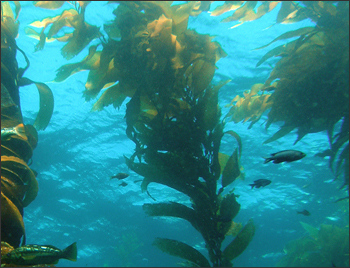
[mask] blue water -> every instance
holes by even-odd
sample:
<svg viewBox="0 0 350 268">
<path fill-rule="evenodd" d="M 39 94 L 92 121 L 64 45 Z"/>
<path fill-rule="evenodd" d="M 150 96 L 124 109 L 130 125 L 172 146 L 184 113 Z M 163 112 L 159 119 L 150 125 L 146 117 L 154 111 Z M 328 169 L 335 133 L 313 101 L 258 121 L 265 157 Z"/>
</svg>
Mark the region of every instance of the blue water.
<svg viewBox="0 0 350 268">
<path fill-rule="evenodd" d="M 34 21 L 60 14 L 63 9 L 72 7 L 67 3 L 59 10 L 47 10 L 33 7 L 31 3 L 21 1 L 20 26 L 17 45 L 26 52 L 31 64 L 24 76 L 38 82 L 46 82 L 53 92 L 55 100 L 55 109 L 50 123 L 45 131 L 39 131 L 39 143 L 34 152 L 32 168 L 38 172 L 39 192 L 37 197 L 25 210 L 24 218 L 28 244 L 48 244 L 63 248 L 76 241 L 78 248 L 78 259 L 76 264 L 62 259 L 57 266 L 67 267 L 73 265 L 78 267 L 93 266 L 177 266 L 183 260 L 164 253 L 151 245 L 155 237 L 163 237 L 177 239 L 194 246 L 207 256 L 201 235 L 186 221 L 170 218 L 150 218 L 142 211 L 142 204 L 155 202 L 145 193 L 141 193 L 140 184 L 132 182 L 142 178 L 127 168 L 122 155 L 130 156 L 134 150 L 134 145 L 125 135 L 125 119 L 126 101 L 118 111 L 111 106 L 100 112 L 90 112 L 94 101 L 85 102 L 82 95 L 88 72 L 80 72 L 60 83 L 52 83 L 58 68 L 67 62 L 59 52 L 64 43 L 57 42 L 47 43 L 44 50 L 34 53 L 34 47 L 37 41 L 24 35 L 24 27 Z M 242 137 L 243 148 L 241 161 L 246 177 L 233 183 L 241 209 L 235 221 L 245 223 L 252 217 L 256 227 L 255 236 L 246 250 L 233 262 L 235 266 L 273 266 L 283 255 L 283 248 L 287 242 L 308 235 L 299 222 L 303 221 L 317 228 L 321 224 L 334 224 L 342 227 L 346 223 L 340 204 L 333 201 L 347 194 L 338 190 L 343 181 L 331 181 L 334 177 L 328 166 L 328 159 L 314 157 L 315 154 L 329 148 L 326 132 L 309 134 L 293 146 L 296 136 L 295 131 L 274 142 L 262 145 L 265 140 L 278 130 L 280 125 L 271 125 L 267 132 L 262 124 L 267 119 L 266 115 L 248 131 L 248 124 L 230 122 L 226 124 L 225 130 L 234 130 Z M 228 29 L 237 23 L 219 23 L 227 14 L 212 18 L 207 12 L 190 19 L 189 28 L 201 33 L 214 35 L 228 56 L 219 60 L 214 82 L 229 79 L 233 80 L 220 90 L 219 101 L 224 116 L 228 111 L 225 107 L 235 96 L 250 88 L 255 83 L 264 83 L 271 69 L 267 63 L 255 68 L 256 64 L 265 53 L 284 42 L 277 42 L 262 50 L 251 50 L 268 43 L 282 33 L 314 24 L 308 20 L 288 25 L 275 25 L 269 28 L 274 23 L 279 7 L 256 21 L 246 23 L 234 29 Z M 24 123 L 33 124 L 39 107 L 39 97 L 34 86 L 20 88 L 21 101 Z M 92 2 L 87 8 L 85 17 L 88 23 L 99 26 L 115 18 L 112 12 L 117 4 L 106 5 L 106 2 Z M 283 149 L 292 149 L 304 151 L 308 155 L 301 161 L 285 164 L 263 164 L 263 157 Z M 165 187 L 151 184 L 148 191 L 159 201 L 166 200 L 188 202 L 185 196 Z M 108 178 L 119 172 L 129 173 L 126 187 L 118 186 L 119 182 Z M 252 189 L 247 185 L 258 179 L 268 179 L 273 182 L 265 188 Z M 231 139 L 221 143 L 224 151 L 233 151 L 235 145 Z M 78 62 L 88 54 L 86 49 L 68 63 Z M 295 213 L 304 209 L 310 211 L 312 216 L 306 217 Z M 122 247 L 130 249 L 128 255 L 121 256 L 120 251 Z M 18 53 L 19 66 L 25 66 L 24 58 Z M 278 59 L 271 59 L 268 63 L 273 64 Z M 311 184 L 306 188 L 301 188 L 307 184 Z M 131 244 L 131 237 L 136 240 Z"/>
</svg>

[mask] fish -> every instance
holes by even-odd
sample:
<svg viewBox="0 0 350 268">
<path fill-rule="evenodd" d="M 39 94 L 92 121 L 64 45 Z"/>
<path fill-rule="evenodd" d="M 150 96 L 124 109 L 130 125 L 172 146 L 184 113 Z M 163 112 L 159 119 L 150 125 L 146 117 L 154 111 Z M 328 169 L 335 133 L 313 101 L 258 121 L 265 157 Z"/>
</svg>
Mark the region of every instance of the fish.
<svg viewBox="0 0 350 268">
<path fill-rule="evenodd" d="M 122 181 L 121 184 L 118 185 L 124 187 L 128 185 L 126 182 Z"/>
<path fill-rule="evenodd" d="M 129 174 L 123 173 L 117 173 L 119 174 L 110 177 L 110 179 L 115 179 L 115 178 L 119 180 L 121 180 L 126 178 L 130 175 Z"/>
<path fill-rule="evenodd" d="M 276 164 L 278 163 L 285 162 L 292 162 L 301 159 L 306 156 L 306 154 L 300 151 L 292 150 L 284 150 L 279 152 L 271 154 L 271 157 L 264 157 L 265 159 L 264 165 L 265 164 L 271 161 Z"/>
<path fill-rule="evenodd" d="M 23 122 L 15 127 L 9 128 L 5 128 L 1 129 L 1 141 L 6 141 L 10 139 L 11 137 L 15 135 L 18 136 L 27 141 L 28 139 L 26 135 L 25 134 L 25 128 Z"/>
<path fill-rule="evenodd" d="M 309 216 L 312 214 L 310 212 L 304 209 L 304 210 L 299 212 L 298 210 L 297 213 L 297 214 L 301 214 L 305 216 Z"/>
<path fill-rule="evenodd" d="M 67 259 L 71 261 L 77 261 L 77 247 L 75 241 L 73 244 L 62 250 L 50 245 L 34 245 L 36 244 L 22 246 L 17 248 L 9 253 L 5 255 L 1 256 L 1 263 L 20 265 L 27 266 L 31 265 L 48 264 L 57 264 L 60 259 Z"/>
<path fill-rule="evenodd" d="M 256 188 L 264 187 L 270 184 L 271 182 L 270 180 L 264 179 L 257 179 L 259 180 L 255 180 L 253 184 L 249 184 L 250 187 L 251 185 L 251 189 L 253 189 L 255 185 Z"/>
</svg>

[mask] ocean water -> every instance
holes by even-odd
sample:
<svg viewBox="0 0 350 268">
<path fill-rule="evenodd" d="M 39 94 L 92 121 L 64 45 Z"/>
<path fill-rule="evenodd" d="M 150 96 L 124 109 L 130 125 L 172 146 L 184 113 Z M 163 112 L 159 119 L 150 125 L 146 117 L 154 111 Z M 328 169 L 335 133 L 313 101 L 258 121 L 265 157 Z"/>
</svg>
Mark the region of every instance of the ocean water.
<svg viewBox="0 0 350 268">
<path fill-rule="evenodd" d="M 127 168 L 123 155 L 130 157 L 134 151 L 134 145 L 125 134 L 125 119 L 126 101 L 118 110 L 110 106 L 99 112 L 90 112 L 94 101 L 86 102 L 82 96 L 88 72 L 77 73 L 60 83 L 49 82 L 55 78 L 56 70 L 64 64 L 81 61 L 87 54 L 87 49 L 68 62 L 61 55 L 59 51 L 64 44 L 57 41 L 46 44 L 42 51 L 33 52 L 37 41 L 24 34 L 24 27 L 34 21 L 59 14 L 66 8 L 70 8 L 68 2 L 59 10 L 48 10 L 36 8 L 29 2 L 21 2 L 22 8 L 19 19 L 20 27 L 16 45 L 26 52 L 31 64 L 24 76 L 38 82 L 46 82 L 53 92 L 55 100 L 54 112 L 49 126 L 43 131 L 39 131 L 39 143 L 34 151 L 32 168 L 38 172 L 39 192 L 37 198 L 25 209 L 24 218 L 28 244 L 47 244 L 63 248 L 77 241 L 79 259 L 75 263 L 61 259 L 57 267 L 130 266 L 177 266 L 184 260 L 169 255 L 152 246 L 153 240 L 157 237 L 177 239 L 195 247 L 207 256 L 202 237 L 188 222 L 174 218 L 152 218 L 146 215 L 142 208 L 142 204 L 155 202 L 145 193 L 141 193 L 140 184 L 133 182 L 142 178 Z M 238 180 L 233 183 L 241 209 L 234 221 L 245 224 L 252 217 L 256 227 L 255 236 L 245 251 L 233 261 L 235 266 L 274 266 L 284 255 L 283 249 L 287 242 L 307 235 L 299 221 L 318 227 L 322 224 L 333 224 L 342 228 L 346 222 L 340 205 L 335 200 L 347 194 L 339 189 L 343 181 L 333 181 L 334 176 L 328 167 L 328 158 L 313 157 L 317 153 L 329 148 L 326 132 L 309 134 L 293 146 L 297 136 L 295 130 L 277 141 L 267 144 L 261 144 L 279 129 L 279 124 L 272 124 L 267 131 L 262 123 L 267 119 L 266 114 L 249 130 L 249 124 L 228 122 L 224 130 L 233 130 L 241 136 L 243 144 L 241 164 L 244 168 L 245 180 Z M 228 29 L 237 23 L 219 23 L 228 13 L 215 18 L 204 12 L 197 17 L 190 18 L 189 27 L 200 33 L 214 35 L 228 56 L 219 60 L 213 82 L 233 79 L 219 91 L 219 102 L 224 116 L 228 111 L 225 107 L 237 94 L 241 94 L 255 83 L 264 83 L 272 68 L 265 63 L 256 69 L 256 64 L 265 53 L 286 41 L 279 41 L 264 49 L 258 50 L 252 49 L 265 45 L 284 32 L 314 24 L 308 20 L 286 25 L 274 24 L 279 7 L 270 12 L 256 21 L 247 22 L 236 28 Z M 25 124 L 33 124 L 39 107 L 39 97 L 35 86 L 20 87 L 21 106 Z M 86 21 L 94 25 L 101 26 L 114 18 L 112 12 L 117 4 L 108 5 L 104 2 L 91 2 L 86 11 Z M 266 156 L 284 149 L 300 150 L 308 155 L 300 161 L 276 165 L 263 163 Z M 188 202 L 186 196 L 160 185 L 151 184 L 148 191 L 159 201 L 175 201 Z M 108 178 L 120 172 L 131 174 L 125 181 L 129 184 L 125 187 L 119 186 L 119 182 Z M 273 182 L 265 188 L 253 189 L 248 185 L 258 179 L 268 179 Z M 234 147 L 231 141 L 222 141 L 223 150 L 232 151 Z M 304 209 L 310 211 L 312 216 L 306 217 L 296 213 Z M 23 57 L 18 53 L 19 66 L 26 65 Z M 274 64 L 278 59 L 271 59 L 267 63 Z M 211 10 L 218 4 L 213 3 Z"/>
</svg>

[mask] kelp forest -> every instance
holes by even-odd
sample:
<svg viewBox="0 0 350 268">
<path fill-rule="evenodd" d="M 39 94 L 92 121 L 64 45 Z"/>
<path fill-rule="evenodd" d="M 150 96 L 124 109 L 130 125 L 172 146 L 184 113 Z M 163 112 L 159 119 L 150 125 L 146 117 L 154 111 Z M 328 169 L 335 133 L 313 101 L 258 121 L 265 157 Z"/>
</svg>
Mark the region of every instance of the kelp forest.
<svg viewBox="0 0 350 268">
<path fill-rule="evenodd" d="M 274 142 L 295 130 L 297 135 L 294 145 L 309 133 L 327 132 L 329 149 L 318 153 L 322 157 L 329 157 L 328 165 L 336 180 L 343 181 L 340 190 L 345 195 L 336 202 L 348 202 L 349 192 L 349 1 L 224 1 L 210 12 L 210 16 L 223 16 L 221 23 L 238 22 L 233 28 L 258 19 L 278 7 L 275 24 L 290 24 L 309 19 L 314 25 L 286 32 L 256 50 L 266 48 L 275 42 L 285 40 L 284 44 L 271 49 L 256 63 L 256 67 L 276 59 L 265 82 L 254 84 L 241 95 L 232 94 L 230 103 L 226 103 L 227 114 L 222 114 L 219 99 L 220 88 L 230 86 L 231 79 L 214 82 L 217 62 L 228 55 L 214 37 L 189 28 L 189 19 L 209 11 L 213 1 L 191 1 L 178 3 L 170 1 L 109 1 L 115 19 L 104 26 L 104 34 L 99 27 L 85 22 L 90 1 L 69 1 L 71 8 L 63 10 L 61 14 L 43 18 L 28 25 L 20 24 L 21 3 L 1 1 L 1 266 L 53 266 L 60 259 L 77 260 L 79 246 L 74 243 L 64 250 L 51 246 L 27 244 L 23 216 L 26 208 L 36 197 L 39 189 L 37 179 L 38 173 L 29 166 L 39 140 L 37 131 L 45 131 L 54 111 L 54 95 L 48 85 L 24 77 L 31 64 L 26 54 L 33 53 L 17 46 L 18 27 L 26 27 L 24 32 L 35 40 L 34 52 L 44 50 L 53 41 L 63 42 L 60 55 L 68 61 L 66 65 L 58 66 L 54 81 L 64 86 L 68 78 L 79 72 L 88 71 L 85 87 L 81 87 L 82 97 L 91 104 L 91 110 L 96 113 L 111 105 L 117 110 L 126 103 L 125 120 L 126 136 L 134 144 L 134 152 L 123 151 L 126 166 L 142 178 L 140 190 L 155 202 L 145 201 L 142 207 L 146 215 L 153 217 L 174 217 L 187 221 L 201 236 L 205 245 L 205 253 L 182 241 L 163 237 L 155 238 L 153 245 L 163 252 L 184 259 L 183 266 L 218 267 L 232 267 L 236 258 L 253 243 L 256 227 L 252 219 L 242 224 L 235 220 L 241 206 L 233 185 L 237 179 L 244 176 L 241 158 L 245 141 L 234 128 L 225 131 L 225 125 L 232 121 L 236 124 L 248 121 L 250 131 L 259 121 L 266 129 L 277 123 L 282 123 L 279 130 L 262 143 Z M 320 229 L 304 223 L 303 227 L 309 234 L 309 238 L 291 241 L 285 248 L 286 255 L 278 262 L 277 266 L 329 266 L 334 263 L 338 266 L 348 266 L 349 232 L 348 225 L 343 228 L 330 225 L 321 225 Z M 38 89 L 40 107 L 34 125 L 27 124 L 22 115 L 19 91 L 32 83 Z M 174 189 L 187 197 L 189 205 L 174 201 L 162 202 L 147 188 L 151 184 L 158 184 Z M 38 9 L 56 10 L 64 6 L 65 1 L 36 1 L 32 4 Z M 221 147 L 223 138 L 231 140 L 229 153 Z M 17 53 L 25 57 L 26 66 L 19 66 L 16 59 Z M 83 60 L 74 63 L 74 57 L 87 52 Z"/>
</svg>

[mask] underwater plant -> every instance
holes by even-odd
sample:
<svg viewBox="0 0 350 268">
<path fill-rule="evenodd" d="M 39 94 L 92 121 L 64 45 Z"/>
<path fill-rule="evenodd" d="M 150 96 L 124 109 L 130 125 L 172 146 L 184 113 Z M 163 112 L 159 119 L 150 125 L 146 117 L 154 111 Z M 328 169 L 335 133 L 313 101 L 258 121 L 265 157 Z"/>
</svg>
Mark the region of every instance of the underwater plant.
<svg viewBox="0 0 350 268">
<path fill-rule="evenodd" d="M 330 156 L 329 165 L 336 178 L 342 173 L 344 174 L 344 183 L 342 187 L 348 188 L 349 178 L 348 166 L 349 152 L 349 3 L 341 1 L 302 1 L 298 2 L 290 1 L 283 1 L 276 19 L 276 23 L 291 23 L 305 19 L 309 19 L 315 23 L 315 27 L 305 27 L 284 33 L 273 40 L 268 44 L 256 49 L 262 49 L 277 41 L 293 38 L 297 39 L 272 49 L 266 53 L 256 65 L 258 67 L 272 57 L 280 57 L 264 84 L 255 84 L 250 93 L 245 93 L 243 98 L 236 96 L 231 103 L 232 108 L 226 116 L 226 121 L 252 121 L 249 128 L 260 119 L 262 113 L 269 110 L 265 128 L 276 122 L 284 122 L 283 127 L 263 143 L 268 143 L 276 140 L 297 129 L 297 135 L 296 143 L 309 133 L 327 131 L 330 148 L 327 155 Z M 243 22 L 258 18 L 276 6 L 273 2 L 265 2 L 259 6 L 257 12 L 253 11 L 258 2 L 247 2 L 236 5 L 228 1 L 213 11 L 212 15 L 218 15 L 233 9 L 237 9 L 231 17 L 224 19 L 224 22 L 235 20 Z M 333 128 L 339 122 L 343 122 L 339 133 L 333 135 Z M 336 158 L 335 168 L 332 167 Z M 273 93 L 264 94 L 265 91 Z"/>
<path fill-rule="evenodd" d="M 319 229 L 302 222 L 300 222 L 305 230 L 309 233 L 307 236 L 289 242 L 285 247 L 284 251 L 286 254 L 276 265 L 276 267 L 349 267 L 349 228 L 347 227 L 341 228 L 334 225 L 328 225 L 322 224 Z"/>
<path fill-rule="evenodd" d="M 117 251 L 118 258 L 121 262 L 123 267 L 131 267 L 135 266 L 132 261 L 132 255 L 139 247 L 143 246 L 143 243 L 139 241 L 139 240 L 135 232 L 130 231 L 130 232 L 123 234 L 121 238 L 121 243 L 119 243 L 115 248 L 116 253 Z"/>
<path fill-rule="evenodd" d="M 43 83 L 35 82 L 22 76 L 29 67 L 29 61 L 24 52 L 17 46 L 15 38 L 17 37 L 19 24 L 18 17 L 21 7 L 18 1 L 14 1 L 12 8 L 9 2 L 1 2 L 1 257 L 1 267 L 26 265 L 31 266 L 38 264 L 44 267 L 51 267 L 53 263 L 57 263 L 59 258 L 69 258 L 76 261 L 77 252 L 75 243 L 65 250 L 60 250 L 52 246 L 26 245 L 26 234 L 23 219 L 24 207 L 28 206 L 37 196 L 38 190 L 37 173 L 28 166 L 38 142 L 38 130 L 44 130 L 49 123 L 53 112 L 54 102 L 53 95 L 49 87 Z M 33 125 L 28 124 L 24 125 L 19 94 L 20 88 L 34 83 L 38 89 L 40 100 L 40 109 Z M 19 67 L 15 56 L 18 51 L 24 56 L 27 66 L 23 68 Z M 15 12 L 11 11 L 14 5 Z"/>
<path fill-rule="evenodd" d="M 235 181 L 241 174 L 239 162 L 242 147 L 240 137 L 233 131 L 223 132 L 224 124 L 220 119 L 221 113 L 218 103 L 218 90 L 231 80 L 211 85 L 215 70 L 215 63 L 226 54 L 218 43 L 212 41 L 213 37 L 187 29 L 189 16 L 195 16 L 210 7 L 208 2 L 191 2 L 175 5 L 170 2 L 121 2 L 113 12 L 116 17 L 112 23 L 104 25 L 108 38 L 99 35 L 101 44 L 90 46 L 88 55 L 80 62 L 62 66 L 57 71 L 55 81 L 60 82 L 75 73 L 84 70 L 90 70 L 85 87 L 84 96 L 87 101 L 93 99 L 103 90 L 102 94 L 91 110 L 100 110 L 109 105 L 119 107 L 127 97 L 131 98 L 126 105 L 126 134 L 135 144 L 135 153 L 130 157 L 125 157 L 128 167 L 143 177 L 141 189 L 154 199 L 148 191 L 148 184 L 155 183 L 165 185 L 186 195 L 192 203 L 191 207 L 177 202 L 147 203 L 142 206 L 145 212 L 151 216 L 177 217 L 186 220 L 203 236 L 208 252 L 209 260 L 195 248 L 180 241 L 157 237 L 153 244 L 165 252 L 183 258 L 193 265 L 200 266 L 232 266 L 231 261 L 244 251 L 253 237 L 255 228 L 251 219 L 244 227 L 232 221 L 239 211 L 240 207 L 233 192 L 224 194 L 224 189 Z M 221 139 L 226 133 L 236 139 L 238 144 L 231 156 L 219 152 Z M 64 27 L 59 22 L 59 17 L 45 19 L 32 25 L 43 25 L 48 20 L 53 27 Z M 73 20 L 77 16 L 84 22 L 84 11 L 76 8 L 77 14 L 62 12 Z M 221 246 L 225 237 L 236 236 L 225 249 Z M 51 34 L 50 38 L 64 38 Z M 89 38 L 82 42 L 87 46 Z M 221 189 L 217 188 L 221 177 Z M 102 44 L 102 51 L 96 50 Z M 71 38 L 67 33 L 67 41 Z"/>
</svg>

